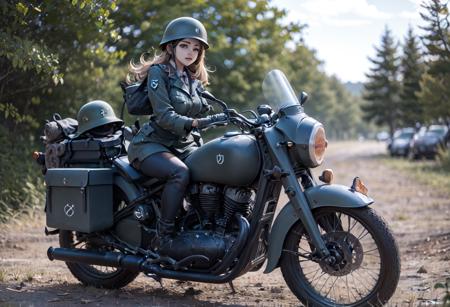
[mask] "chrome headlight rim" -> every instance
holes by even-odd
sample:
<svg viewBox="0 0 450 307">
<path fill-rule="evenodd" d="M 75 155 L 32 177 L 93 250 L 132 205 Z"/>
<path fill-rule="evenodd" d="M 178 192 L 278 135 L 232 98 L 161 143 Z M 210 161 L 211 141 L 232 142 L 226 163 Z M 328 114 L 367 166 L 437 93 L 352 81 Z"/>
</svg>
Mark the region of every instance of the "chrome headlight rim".
<svg viewBox="0 0 450 307">
<path fill-rule="evenodd" d="M 316 167 L 322 164 L 324 160 L 325 154 L 324 152 L 319 158 L 316 154 L 316 137 L 319 132 L 319 131 L 323 131 L 323 140 L 325 143 L 325 149 L 327 146 L 327 142 L 326 138 L 325 129 L 323 125 L 321 123 L 317 122 L 313 127 L 311 134 L 310 134 L 308 147 L 309 157 L 314 166 L 311 167 Z"/>
</svg>

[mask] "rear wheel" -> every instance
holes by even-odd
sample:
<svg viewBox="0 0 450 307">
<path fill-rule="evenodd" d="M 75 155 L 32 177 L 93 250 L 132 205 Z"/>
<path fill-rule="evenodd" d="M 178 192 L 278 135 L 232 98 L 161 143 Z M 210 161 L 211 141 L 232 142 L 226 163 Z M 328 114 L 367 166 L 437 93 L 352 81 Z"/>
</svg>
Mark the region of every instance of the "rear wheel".
<svg viewBox="0 0 450 307">
<path fill-rule="evenodd" d="M 400 270 L 400 263 L 397 245 L 390 231 L 382 219 L 369 208 L 343 208 L 325 207 L 317 209 L 313 213 L 323 238 L 334 260 L 331 263 L 315 259 L 313 255 L 315 251 L 303 226 L 300 222 L 294 225 L 289 232 L 285 242 L 281 260 L 281 270 L 287 284 L 293 293 L 307 306 L 380 306 L 387 302 L 394 292 L 398 283 Z"/>
<path fill-rule="evenodd" d="M 66 264 L 73 276 L 83 283 L 83 284 L 100 288 L 117 289 L 125 286 L 134 280 L 140 272 L 131 270 L 104 266 L 92 265 L 80 263 L 66 262 Z M 100 251 L 114 251 L 113 247 L 107 245 L 98 238 L 74 231 L 61 230 L 59 236 L 60 246 L 66 248 L 76 248 Z M 123 193 L 119 189 L 114 189 L 114 209 L 117 210 L 125 206 L 128 201 Z"/>
</svg>

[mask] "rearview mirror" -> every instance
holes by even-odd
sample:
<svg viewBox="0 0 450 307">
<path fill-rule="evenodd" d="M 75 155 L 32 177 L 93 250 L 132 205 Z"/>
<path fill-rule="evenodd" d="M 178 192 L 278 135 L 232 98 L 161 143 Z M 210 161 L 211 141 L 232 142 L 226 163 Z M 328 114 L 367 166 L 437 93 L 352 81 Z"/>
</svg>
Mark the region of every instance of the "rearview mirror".
<svg viewBox="0 0 450 307">
<path fill-rule="evenodd" d="M 303 91 L 302 91 L 299 96 L 300 104 L 302 106 L 304 105 L 308 98 L 309 97 L 307 93 Z"/>
</svg>

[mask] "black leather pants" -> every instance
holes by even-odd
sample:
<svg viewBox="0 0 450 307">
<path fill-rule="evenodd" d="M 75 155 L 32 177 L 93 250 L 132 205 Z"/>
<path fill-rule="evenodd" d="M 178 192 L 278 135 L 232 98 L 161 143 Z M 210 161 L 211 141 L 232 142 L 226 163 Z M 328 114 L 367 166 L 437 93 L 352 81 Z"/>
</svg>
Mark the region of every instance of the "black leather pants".
<svg viewBox="0 0 450 307">
<path fill-rule="evenodd" d="M 161 201 L 161 219 L 167 223 L 173 223 L 178 210 L 181 208 L 185 191 L 189 182 L 189 169 L 179 158 L 168 152 L 160 152 L 151 155 L 142 161 L 134 164 L 132 164 L 144 174 L 150 177 L 155 177 L 166 181 L 162 194 Z"/>
</svg>

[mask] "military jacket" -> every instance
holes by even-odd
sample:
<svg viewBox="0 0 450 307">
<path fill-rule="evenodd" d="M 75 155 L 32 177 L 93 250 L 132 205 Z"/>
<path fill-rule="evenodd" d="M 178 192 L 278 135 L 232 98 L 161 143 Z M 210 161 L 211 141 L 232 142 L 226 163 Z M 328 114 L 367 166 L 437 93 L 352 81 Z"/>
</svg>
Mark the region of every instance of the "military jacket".
<svg viewBox="0 0 450 307">
<path fill-rule="evenodd" d="M 168 151 L 173 153 L 182 159 L 202 143 L 199 133 L 192 130 L 192 123 L 195 118 L 203 117 L 211 108 L 205 99 L 199 95 L 203 89 L 201 82 L 195 79 L 189 79 L 188 83 L 183 82 L 176 72 L 175 68 L 170 65 L 158 64 L 150 67 L 148 77 L 148 91 L 149 99 L 152 105 L 153 113 L 149 122 L 144 124 L 137 134 L 134 137 L 128 149 L 129 162 L 132 162 L 137 159 L 142 160 L 154 153 Z"/>
</svg>

